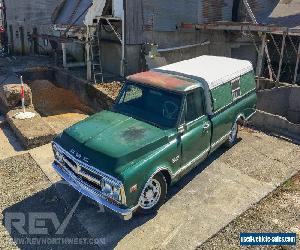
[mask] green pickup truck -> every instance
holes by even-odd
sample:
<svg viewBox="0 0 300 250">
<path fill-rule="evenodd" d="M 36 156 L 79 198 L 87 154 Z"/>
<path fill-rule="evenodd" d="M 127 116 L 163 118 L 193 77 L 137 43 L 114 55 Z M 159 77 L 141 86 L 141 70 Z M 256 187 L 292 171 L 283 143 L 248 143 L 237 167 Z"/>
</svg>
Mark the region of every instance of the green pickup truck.
<svg viewBox="0 0 300 250">
<path fill-rule="evenodd" d="M 256 86 L 252 64 L 247 61 L 222 57 L 202 56 L 193 59 L 180 62 L 129 76 L 114 105 L 109 111 L 103 111 L 67 129 L 53 141 L 53 148 L 55 159 L 53 166 L 63 179 L 81 193 L 117 213 L 125 220 L 130 219 L 135 211 L 145 214 L 153 213 L 164 203 L 167 191 L 170 187 L 190 170 L 206 158 L 220 146 L 224 144 L 230 147 L 236 142 L 238 130 L 238 124 L 244 122 L 254 114 L 256 107 Z"/>
</svg>

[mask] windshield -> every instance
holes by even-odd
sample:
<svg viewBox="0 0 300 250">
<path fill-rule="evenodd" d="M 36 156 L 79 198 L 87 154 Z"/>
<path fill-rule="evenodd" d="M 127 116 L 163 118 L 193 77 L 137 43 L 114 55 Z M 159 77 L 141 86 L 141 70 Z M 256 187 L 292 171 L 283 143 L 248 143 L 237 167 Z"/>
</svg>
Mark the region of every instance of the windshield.
<svg viewBox="0 0 300 250">
<path fill-rule="evenodd" d="M 120 94 L 117 102 L 114 107 L 114 111 L 121 113 L 146 122 L 159 127 L 166 128 L 172 128 L 176 126 L 181 108 L 182 100 L 182 96 L 178 94 L 166 91 L 167 90 L 157 89 L 141 85 L 131 83 L 127 83 Z"/>
</svg>

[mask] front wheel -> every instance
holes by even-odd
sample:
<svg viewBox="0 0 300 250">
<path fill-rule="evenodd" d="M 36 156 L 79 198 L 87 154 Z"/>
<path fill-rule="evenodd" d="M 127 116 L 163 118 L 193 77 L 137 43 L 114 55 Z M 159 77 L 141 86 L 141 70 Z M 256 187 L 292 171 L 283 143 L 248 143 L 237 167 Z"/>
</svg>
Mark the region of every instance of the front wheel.
<svg viewBox="0 0 300 250">
<path fill-rule="evenodd" d="M 232 127 L 231 131 L 227 140 L 225 144 L 225 146 L 229 148 L 233 146 L 236 142 L 237 140 L 238 130 L 238 126 L 237 122 L 235 122 Z"/>
<path fill-rule="evenodd" d="M 139 212 L 143 214 L 151 214 L 156 212 L 163 204 L 164 203 L 167 191 L 167 184 L 165 179 L 162 173 L 158 173 L 153 177 L 148 180 L 143 190 L 139 200 L 139 207 L 138 212 Z"/>
</svg>

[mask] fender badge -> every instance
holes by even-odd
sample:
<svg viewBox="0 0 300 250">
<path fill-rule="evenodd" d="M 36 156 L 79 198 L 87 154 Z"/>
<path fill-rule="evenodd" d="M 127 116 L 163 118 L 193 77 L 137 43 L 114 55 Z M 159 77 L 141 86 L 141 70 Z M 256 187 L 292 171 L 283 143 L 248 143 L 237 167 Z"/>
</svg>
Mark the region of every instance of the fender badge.
<svg viewBox="0 0 300 250">
<path fill-rule="evenodd" d="M 174 164 L 175 163 L 180 159 L 180 155 L 176 156 L 176 157 L 172 159 L 172 163 Z"/>
</svg>

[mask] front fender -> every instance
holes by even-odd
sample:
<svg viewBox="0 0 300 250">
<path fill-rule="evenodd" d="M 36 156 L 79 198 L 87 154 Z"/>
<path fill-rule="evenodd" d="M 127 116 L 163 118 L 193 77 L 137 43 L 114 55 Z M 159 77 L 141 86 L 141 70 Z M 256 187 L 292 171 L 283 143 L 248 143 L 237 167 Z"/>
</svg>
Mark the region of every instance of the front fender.
<svg viewBox="0 0 300 250">
<path fill-rule="evenodd" d="M 129 167 L 121 174 L 124 185 L 125 192 L 126 196 L 126 205 L 130 208 L 135 207 L 138 203 L 139 198 L 142 192 L 147 181 L 156 174 L 161 171 L 167 171 L 171 177 L 173 173 L 172 170 L 171 161 L 173 154 L 170 150 L 170 144 L 163 147 L 147 157 L 145 157 L 137 163 Z"/>
</svg>

